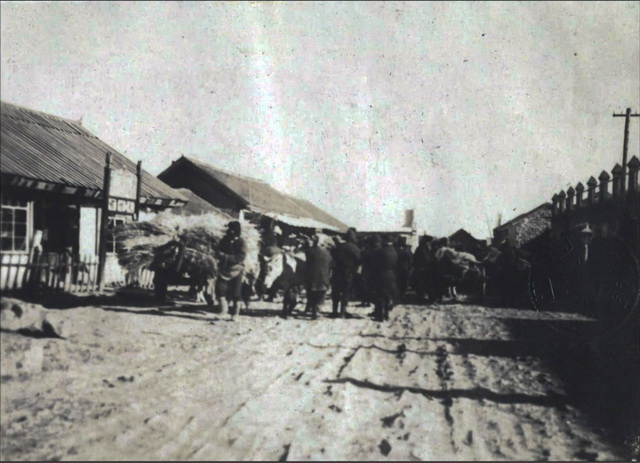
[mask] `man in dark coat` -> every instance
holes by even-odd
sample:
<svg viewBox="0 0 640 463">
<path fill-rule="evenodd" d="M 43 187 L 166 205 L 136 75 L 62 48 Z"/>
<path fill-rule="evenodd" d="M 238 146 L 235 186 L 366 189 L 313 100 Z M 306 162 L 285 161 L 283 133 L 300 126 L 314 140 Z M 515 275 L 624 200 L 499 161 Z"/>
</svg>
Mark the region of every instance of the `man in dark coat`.
<svg viewBox="0 0 640 463">
<path fill-rule="evenodd" d="M 413 256 L 412 262 L 413 274 L 413 282 L 419 301 L 422 302 L 428 290 L 432 271 L 431 244 L 433 238 L 427 235 L 425 235 L 420 238 L 419 244 Z"/>
<path fill-rule="evenodd" d="M 362 251 L 361 267 L 362 283 L 362 302 L 361 307 L 368 307 L 374 303 L 374 290 L 375 286 L 372 279 L 373 271 L 373 256 L 377 249 L 381 248 L 381 241 L 374 236 L 370 236 L 366 241 L 364 249 Z"/>
<path fill-rule="evenodd" d="M 375 320 L 380 321 L 389 320 L 389 313 L 398 300 L 397 278 L 398 256 L 393 244 L 392 239 L 386 235 L 382 239 L 382 247 L 375 251 L 372 257 L 372 265 L 374 289 L 375 313 Z"/>
<path fill-rule="evenodd" d="M 338 306 L 340 306 L 340 313 L 342 317 L 348 318 L 347 307 L 350 299 L 355 277 L 361 258 L 360 250 L 357 245 L 357 238 L 355 229 L 349 228 L 346 234 L 346 241 L 340 243 L 333 249 L 333 271 L 331 279 L 333 308 L 332 317 L 338 317 Z"/>
<path fill-rule="evenodd" d="M 330 276 L 331 256 L 329 252 L 319 245 L 319 235 L 314 235 L 312 239 L 312 246 L 306 250 L 307 278 L 306 284 L 308 305 L 312 313 L 312 318 L 316 319 L 319 311 L 324 301 L 326 292 L 329 288 L 330 284 Z"/>
<path fill-rule="evenodd" d="M 242 281 L 244 269 L 244 263 L 247 252 L 247 246 L 245 241 L 241 236 L 241 224 L 237 221 L 233 221 L 228 224 L 226 233 L 221 241 L 216 255 L 219 262 L 219 274 L 216 283 L 215 293 L 219 301 L 220 311 L 223 315 L 229 313 L 228 300 L 231 300 L 232 304 L 231 316 L 239 314 L 238 300 L 242 298 Z"/>
</svg>

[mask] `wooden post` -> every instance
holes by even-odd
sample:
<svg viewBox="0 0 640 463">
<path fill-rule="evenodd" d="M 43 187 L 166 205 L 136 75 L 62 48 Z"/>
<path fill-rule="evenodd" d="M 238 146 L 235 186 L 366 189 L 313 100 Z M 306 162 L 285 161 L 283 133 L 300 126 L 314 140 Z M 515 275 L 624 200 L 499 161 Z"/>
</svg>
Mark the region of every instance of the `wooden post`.
<svg viewBox="0 0 640 463">
<path fill-rule="evenodd" d="M 608 183 L 610 179 L 610 178 L 609 174 L 605 171 L 603 170 L 599 176 L 600 184 L 600 192 L 599 190 L 600 198 L 599 198 L 601 205 L 606 199 L 606 198 L 608 191 Z"/>
<path fill-rule="evenodd" d="M 587 199 L 589 207 L 592 207 L 594 203 L 595 199 L 595 190 L 598 184 L 597 180 L 592 176 L 591 176 L 587 182 L 588 190 L 588 195 Z"/>
<path fill-rule="evenodd" d="M 631 114 L 631 108 L 627 108 L 625 114 L 613 114 L 613 117 L 625 117 L 625 126 L 624 133 L 623 150 L 622 169 L 623 179 L 626 174 L 627 161 L 628 145 L 629 131 L 630 117 L 640 117 L 640 114 Z M 624 190 L 624 184 L 623 186 L 623 192 Z"/>
<path fill-rule="evenodd" d="M 573 187 L 569 187 L 567 191 L 566 206 L 566 210 L 567 212 L 571 212 L 573 204 L 573 200 L 575 195 L 575 191 Z"/>
<path fill-rule="evenodd" d="M 104 273 L 106 261 L 106 243 L 109 209 L 110 178 L 111 174 L 111 153 L 107 152 L 105 163 L 103 185 L 103 204 L 100 223 L 99 244 L 98 278 L 98 288 L 101 292 L 103 288 L 104 282 Z"/>
<path fill-rule="evenodd" d="M 638 171 L 640 168 L 640 160 L 635 156 L 633 156 L 627 165 L 629 169 L 629 173 L 628 188 L 629 191 L 638 191 Z"/>
<path fill-rule="evenodd" d="M 137 173 L 136 171 L 137 179 L 136 197 L 135 204 L 135 221 L 139 221 L 140 209 L 141 192 L 142 184 L 142 169 L 141 167 L 142 161 L 138 161 L 137 166 Z"/>
<path fill-rule="evenodd" d="M 565 202 L 566 196 L 566 194 L 563 189 L 558 195 L 559 205 L 559 212 L 562 213 L 565 211 L 566 201 Z"/>
<path fill-rule="evenodd" d="M 585 188 L 584 186 L 580 181 L 575 188 L 576 194 L 576 209 L 580 209 L 582 205 L 583 195 Z"/>
<path fill-rule="evenodd" d="M 612 174 L 613 178 L 612 183 L 612 193 L 614 197 L 618 197 L 622 196 L 622 192 L 624 191 L 623 185 L 624 183 L 622 175 L 623 175 L 623 168 L 620 164 L 616 164 L 612 170 Z"/>
</svg>

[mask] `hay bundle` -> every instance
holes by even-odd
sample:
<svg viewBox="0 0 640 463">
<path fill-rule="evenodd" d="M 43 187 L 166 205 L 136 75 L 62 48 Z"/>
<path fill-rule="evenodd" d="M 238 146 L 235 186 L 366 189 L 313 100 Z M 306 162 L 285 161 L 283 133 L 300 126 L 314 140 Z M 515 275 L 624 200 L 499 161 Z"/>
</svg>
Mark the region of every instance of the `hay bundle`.
<svg viewBox="0 0 640 463">
<path fill-rule="evenodd" d="M 217 276 L 218 264 L 215 258 L 215 252 L 230 220 L 223 216 L 211 213 L 195 216 L 181 216 L 173 214 L 169 211 L 164 211 L 148 222 L 133 222 L 122 225 L 116 231 L 119 264 L 130 271 L 146 268 L 154 270 L 165 269 L 202 278 L 210 278 Z M 241 221 L 243 237 L 247 245 L 247 255 L 245 261 L 245 274 L 257 277 L 259 270 L 260 235 L 255 225 L 246 221 Z"/>
<path fill-rule="evenodd" d="M 114 231 L 117 247 L 118 261 L 121 266 L 129 271 L 133 271 L 150 267 L 154 261 L 155 257 L 155 250 L 174 239 L 172 230 L 159 224 L 148 222 L 131 222 L 118 226 Z"/>
<path fill-rule="evenodd" d="M 247 246 L 247 252 L 245 260 L 245 276 L 251 276 L 254 280 L 258 278 L 260 271 L 260 260 L 259 260 L 261 244 L 261 235 L 255 224 L 245 220 L 241 220 L 242 237 L 243 237 Z"/>
</svg>

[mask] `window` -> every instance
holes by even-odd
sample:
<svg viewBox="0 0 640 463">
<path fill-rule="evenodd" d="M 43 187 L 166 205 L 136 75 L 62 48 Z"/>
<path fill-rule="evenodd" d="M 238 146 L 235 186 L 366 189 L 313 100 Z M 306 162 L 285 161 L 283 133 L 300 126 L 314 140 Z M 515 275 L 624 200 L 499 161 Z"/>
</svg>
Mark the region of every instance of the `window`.
<svg viewBox="0 0 640 463">
<path fill-rule="evenodd" d="M 28 201 L 17 201 L 3 200 L 1 207 L 1 218 L 0 222 L 1 232 L 1 250 L 8 252 L 28 252 L 29 223 L 29 215 L 30 209 Z"/>
<path fill-rule="evenodd" d="M 128 221 L 127 218 L 119 216 L 111 216 L 108 218 L 107 233 L 106 248 L 106 252 L 112 254 L 116 253 L 116 242 L 115 237 L 113 232 L 116 227 L 123 224 Z"/>
</svg>

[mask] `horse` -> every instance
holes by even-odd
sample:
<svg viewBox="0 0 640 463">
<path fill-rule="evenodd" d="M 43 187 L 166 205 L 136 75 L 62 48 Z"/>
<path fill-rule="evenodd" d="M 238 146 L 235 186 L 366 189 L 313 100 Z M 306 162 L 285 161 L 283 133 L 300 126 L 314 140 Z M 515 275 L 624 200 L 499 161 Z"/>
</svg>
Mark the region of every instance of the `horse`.
<svg viewBox="0 0 640 463">
<path fill-rule="evenodd" d="M 442 247 L 435 254 L 437 272 L 439 272 L 435 298 L 439 300 L 445 295 L 451 297 L 455 300 L 457 297 L 456 286 L 464 283 L 474 285 L 482 282 L 484 294 L 484 288 L 485 276 L 483 264 L 479 261 L 470 253 L 458 251 L 448 247 Z"/>
<path fill-rule="evenodd" d="M 300 287 L 305 287 L 307 271 L 305 258 L 301 255 L 295 255 L 289 252 L 280 252 L 270 257 L 263 256 L 265 267 L 264 285 L 267 290 L 271 288 L 276 282 L 283 288 L 284 292 L 282 315 L 285 319 L 292 313 L 298 301 L 298 295 L 300 291 Z"/>
</svg>

